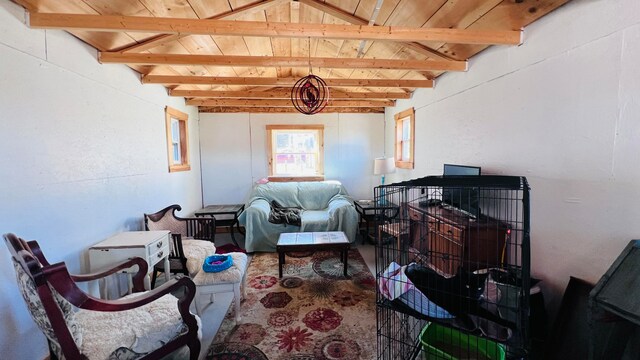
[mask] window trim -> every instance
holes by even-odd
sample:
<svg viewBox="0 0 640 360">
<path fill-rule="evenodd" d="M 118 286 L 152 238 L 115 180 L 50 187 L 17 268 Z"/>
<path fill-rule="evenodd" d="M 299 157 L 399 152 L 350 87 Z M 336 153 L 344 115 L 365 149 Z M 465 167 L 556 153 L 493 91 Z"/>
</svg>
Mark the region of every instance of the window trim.
<svg viewBox="0 0 640 360">
<path fill-rule="evenodd" d="M 324 181 L 324 125 L 306 124 L 307 125 L 295 124 L 292 125 L 266 125 L 267 136 L 268 166 L 268 180 L 276 182 L 303 181 Z M 305 176 L 285 175 L 274 175 L 274 164 L 273 130 L 318 130 L 318 167 L 321 174 Z"/>
<path fill-rule="evenodd" d="M 169 172 L 188 171 L 191 169 L 190 163 L 189 150 L 188 121 L 188 114 L 182 112 L 166 105 L 165 110 L 165 114 L 168 162 L 169 168 Z M 172 119 L 178 120 L 180 135 L 180 146 L 181 164 L 174 164 L 173 153 L 173 136 Z"/>
<path fill-rule="evenodd" d="M 402 111 L 394 115 L 395 123 L 395 165 L 397 168 L 410 169 L 414 169 L 414 164 L 415 160 L 414 155 L 415 141 L 415 111 L 413 107 Z M 402 136 L 402 122 L 409 117 L 411 130 L 410 128 L 409 160 L 402 160 L 402 147 L 403 143 Z"/>
</svg>

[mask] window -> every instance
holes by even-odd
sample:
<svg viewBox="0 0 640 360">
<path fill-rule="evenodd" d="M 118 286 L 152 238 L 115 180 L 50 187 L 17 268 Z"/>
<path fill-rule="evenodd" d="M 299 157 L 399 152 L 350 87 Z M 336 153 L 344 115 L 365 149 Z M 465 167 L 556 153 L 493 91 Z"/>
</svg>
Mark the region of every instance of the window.
<svg viewBox="0 0 640 360">
<path fill-rule="evenodd" d="M 267 125 L 267 140 L 269 152 L 269 180 L 274 181 L 287 181 L 324 180 L 323 154 L 324 150 L 323 131 L 324 125 Z"/>
<path fill-rule="evenodd" d="M 413 169 L 414 167 L 415 119 L 414 108 L 410 108 L 399 113 L 394 116 L 395 120 L 395 164 L 397 168 Z"/>
<path fill-rule="evenodd" d="M 190 171 L 188 137 L 188 115 L 175 109 L 166 106 L 165 112 L 166 118 L 166 131 L 168 151 L 169 172 L 184 171 Z"/>
</svg>

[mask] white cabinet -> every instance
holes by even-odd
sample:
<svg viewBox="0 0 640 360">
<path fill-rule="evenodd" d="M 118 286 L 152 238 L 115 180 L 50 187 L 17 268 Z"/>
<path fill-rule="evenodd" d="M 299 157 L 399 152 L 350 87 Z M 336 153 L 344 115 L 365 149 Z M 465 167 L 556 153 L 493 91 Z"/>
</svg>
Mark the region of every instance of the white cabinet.
<svg viewBox="0 0 640 360">
<path fill-rule="evenodd" d="M 151 274 L 155 265 L 164 260 L 165 278 L 168 282 L 170 278 L 169 264 L 170 244 L 170 231 L 133 231 L 131 232 L 123 232 L 109 238 L 89 248 L 89 259 L 91 272 L 95 272 L 112 267 L 118 263 L 136 257 L 144 258 L 148 265 L 148 274 Z M 131 276 L 138 271 L 137 267 L 122 270 L 121 272 L 129 274 L 129 292 L 131 292 L 132 285 Z M 144 283 L 146 289 L 150 288 L 149 276 L 146 276 Z M 104 298 L 105 293 L 104 282 L 101 287 L 101 293 Z"/>
</svg>

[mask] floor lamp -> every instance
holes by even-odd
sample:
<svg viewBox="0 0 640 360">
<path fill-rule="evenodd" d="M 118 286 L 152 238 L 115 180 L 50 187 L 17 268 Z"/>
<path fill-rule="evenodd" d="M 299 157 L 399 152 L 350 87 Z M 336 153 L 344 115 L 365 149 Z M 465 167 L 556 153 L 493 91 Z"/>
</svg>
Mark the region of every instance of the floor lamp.
<svg viewBox="0 0 640 360">
<path fill-rule="evenodd" d="M 374 175 L 381 175 L 381 185 L 384 185 L 385 181 L 385 174 L 395 173 L 396 168 L 395 167 L 395 163 L 394 158 L 386 158 L 383 157 L 379 158 L 374 158 Z M 381 187 L 380 196 L 378 203 L 382 205 L 386 204 L 385 191 L 384 187 Z"/>
</svg>

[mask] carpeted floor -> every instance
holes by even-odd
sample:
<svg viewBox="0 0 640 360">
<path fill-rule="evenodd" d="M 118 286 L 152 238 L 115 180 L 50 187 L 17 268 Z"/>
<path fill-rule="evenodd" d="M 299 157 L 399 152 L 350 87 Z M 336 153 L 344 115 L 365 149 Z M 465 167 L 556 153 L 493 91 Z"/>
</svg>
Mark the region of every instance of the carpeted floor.
<svg viewBox="0 0 640 360">
<path fill-rule="evenodd" d="M 246 296 L 241 306 L 242 319 L 239 325 L 235 323 L 231 308 L 223 322 L 205 358 L 209 360 L 236 359 L 256 360 L 268 359 L 272 360 L 341 359 L 375 359 L 376 343 L 375 280 L 358 251 L 353 248 L 349 254 L 348 278 L 344 278 L 338 252 L 296 253 L 287 256 L 282 279 L 278 280 L 278 262 L 276 253 L 263 253 L 254 255 L 246 277 Z"/>
</svg>

